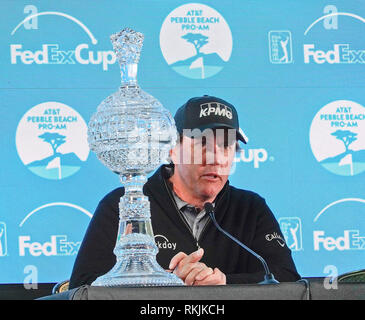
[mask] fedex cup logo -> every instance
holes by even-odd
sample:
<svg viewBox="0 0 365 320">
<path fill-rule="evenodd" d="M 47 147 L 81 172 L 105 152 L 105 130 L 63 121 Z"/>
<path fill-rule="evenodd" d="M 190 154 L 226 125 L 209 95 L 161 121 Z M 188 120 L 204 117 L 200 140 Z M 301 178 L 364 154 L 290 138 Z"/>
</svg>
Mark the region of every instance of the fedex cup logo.
<svg viewBox="0 0 365 320">
<path fill-rule="evenodd" d="M 70 227 L 66 228 L 60 221 L 67 221 L 74 224 L 76 220 L 78 225 L 87 224 L 92 214 L 85 209 L 75 204 L 63 202 L 57 202 L 43 205 L 29 212 L 20 223 L 19 226 L 22 230 L 22 234 L 18 238 L 19 252 L 19 256 L 23 257 L 58 256 L 76 256 L 82 241 L 74 241 L 75 234 L 79 234 L 76 229 L 72 231 Z M 47 230 L 40 229 L 44 225 L 48 225 Z M 75 212 L 83 214 L 75 216 Z M 64 234 L 67 229 L 68 234 Z M 84 215 L 89 217 L 85 219 Z"/>
<path fill-rule="evenodd" d="M 313 232 L 313 243 L 314 251 L 326 251 L 330 252 L 335 251 L 352 251 L 355 253 L 365 250 L 365 239 L 364 228 L 361 227 L 363 224 L 364 219 L 362 215 L 365 213 L 365 200 L 360 198 L 345 198 L 333 202 L 328 205 L 319 212 L 314 219 L 316 226 Z M 340 212 L 346 212 L 346 221 L 341 218 L 341 224 L 333 221 L 336 215 L 338 218 Z M 332 214 L 331 218 L 332 226 L 326 221 L 326 217 L 322 218 L 325 213 L 328 215 Z M 359 252 L 359 256 L 362 256 L 363 254 Z"/>
<path fill-rule="evenodd" d="M 44 16 L 50 16 L 60 20 L 65 19 L 72 22 L 85 33 L 90 40 L 91 44 L 87 43 L 81 43 L 73 48 L 66 48 L 62 45 L 54 42 L 44 43 L 40 45 L 36 50 L 19 43 L 14 43 L 10 45 L 10 58 L 11 64 L 22 64 L 29 65 L 33 64 L 42 65 L 73 65 L 77 64 L 88 65 L 100 65 L 103 71 L 107 71 L 110 65 L 116 63 L 116 57 L 113 50 L 96 50 L 93 48 L 98 42 L 88 27 L 75 17 L 61 12 L 47 11 L 38 13 L 36 6 L 27 6 L 27 8 L 31 7 L 31 14 L 24 19 L 12 30 L 11 35 L 14 36 L 23 25 L 27 30 L 36 20 L 38 30 L 38 18 Z"/>
<path fill-rule="evenodd" d="M 303 34 L 307 37 L 306 42 L 303 46 L 304 63 L 307 64 L 357 64 L 365 64 L 365 49 L 355 46 L 349 42 L 359 39 L 365 30 L 365 19 L 357 14 L 346 12 L 337 12 L 337 7 L 331 6 L 330 12 L 312 22 L 307 28 Z M 312 29 L 316 30 L 316 26 L 324 23 L 325 29 L 338 29 L 338 19 L 340 16 L 343 22 L 346 20 L 347 25 L 353 21 L 355 22 L 357 27 L 361 33 L 355 38 L 354 38 L 346 32 L 346 28 L 343 28 L 345 32 L 343 32 L 344 36 L 341 40 L 339 39 L 334 43 L 329 41 L 332 37 L 327 40 L 323 38 L 320 44 L 311 37 L 311 33 Z M 338 38 L 341 34 L 341 30 L 337 30 Z"/>
<path fill-rule="evenodd" d="M 322 272 L 328 273 L 329 267 L 334 269 L 336 274 L 341 274 L 359 269 L 358 267 L 363 264 L 364 260 L 365 242 L 365 223 L 365 199 L 357 198 L 345 198 L 334 201 L 328 204 L 318 212 L 313 221 L 312 232 L 312 255 L 315 260 L 315 265 L 321 268 L 318 272 Z"/>
</svg>

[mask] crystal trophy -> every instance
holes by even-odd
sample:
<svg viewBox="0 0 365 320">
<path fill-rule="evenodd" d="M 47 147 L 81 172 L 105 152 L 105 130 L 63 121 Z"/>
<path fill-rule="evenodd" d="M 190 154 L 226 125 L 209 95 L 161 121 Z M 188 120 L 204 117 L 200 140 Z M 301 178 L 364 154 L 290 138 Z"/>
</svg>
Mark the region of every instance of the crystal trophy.
<svg viewBox="0 0 365 320">
<path fill-rule="evenodd" d="M 137 68 L 144 37 L 142 33 L 126 28 L 118 33 L 111 35 L 111 40 L 116 56 L 121 68 L 121 85 L 118 90 L 103 100 L 91 118 L 88 127 L 88 141 L 91 150 L 95 152 L 98 159 L 108 168 L 119 175 L 126 192 L 120 199 L 119 206 L 119 228 L 114 252 L 117 261 L 113 268 L 104 275 L 99 277 L 91 285 L 108 287 L 125 286 L 174 286 L 183 285 L 183 281 L 174 274 L 166 271 L 157 263 L 156 258 L 158 251 L 154 238 L 151 221 L 150 204 L 148 198 L 143 193 L 143 186 L 147 180 L 147 175 L 166 161 L 170 150 L 176 143 L 176 129 L 174 120 L 170 114 L 157 99 L 142 90 L 137 83 Z"/>
</svg>

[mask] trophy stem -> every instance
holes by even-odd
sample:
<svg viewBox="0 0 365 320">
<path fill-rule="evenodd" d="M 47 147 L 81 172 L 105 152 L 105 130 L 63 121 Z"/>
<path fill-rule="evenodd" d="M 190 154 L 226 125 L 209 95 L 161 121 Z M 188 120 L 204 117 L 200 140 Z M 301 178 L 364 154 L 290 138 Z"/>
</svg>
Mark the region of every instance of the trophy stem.
<svg viewBox="0 0 365 320">
<path fill-rule="evenodd" d="M 122 64 L 120 65 L 121 73 L 121 86 L 124 87 L 134 87 L 138 86 L 137 80 L 137 76 L 138 64 L 134 63 L 130 64 Z"/>
<path fill-rule="evenodd" d="M 146 181 L 146 176 L 142 175 L 122 174 L 121 180 L 125 188 L 125 194 L 120 198 L 119 209 L 119 228 L 116 245 L 114 249 L 114 253 L 117 259 L 115 266 L 106 274 L 96 279 L 91 285 L 98 286 L 165 286 L 182 285 L 183 283 L 176 275 L 168 273 L 157 263 L 156 258 L 158 251 L 154 238 L 150 216 L 150 204 L 148 198 L 143 195 L 143 186 Z"/>
</svg>

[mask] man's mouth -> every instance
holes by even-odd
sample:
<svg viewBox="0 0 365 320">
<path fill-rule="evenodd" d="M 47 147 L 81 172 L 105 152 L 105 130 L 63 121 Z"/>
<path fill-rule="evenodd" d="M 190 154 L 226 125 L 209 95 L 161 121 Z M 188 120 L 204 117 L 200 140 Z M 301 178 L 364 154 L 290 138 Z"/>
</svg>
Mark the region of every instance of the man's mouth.
<svg viewBox="0 0 365 320">
<path fill-rule="evenodd" d="M 221 177 L 218 174 L 214 173 L 206 173 L 208 174 L 203 174 L 201 177 L 206 180 L 212 181 L 216 181 L 220 180 Z"/>
</svg>

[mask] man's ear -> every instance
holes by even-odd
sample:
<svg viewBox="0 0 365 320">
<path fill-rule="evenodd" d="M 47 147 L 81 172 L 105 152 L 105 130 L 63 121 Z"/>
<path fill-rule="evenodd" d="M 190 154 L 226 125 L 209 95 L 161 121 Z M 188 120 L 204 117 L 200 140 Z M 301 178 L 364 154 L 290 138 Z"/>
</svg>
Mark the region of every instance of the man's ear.
<svg viewBox="0 0 365 320">
<path fill-rule="evenodd" d="M 176 155 L 176 151 L 177 145 L 175 145 L 174 148 L 170 149 L 169 154 L 169 160 L 170 160 L 169 162 L 177 163 Z"/>
<path fill-rule="evenodd" d="M 173 152 L 171 149 L 169 152 L 169 158 L 167 160 L 169 163 L 163 166 L 162 174 L 165 179 L 168 179 L 173 176 L 174 172 L 174 163 L 172 157 Z"/>
</svg>

